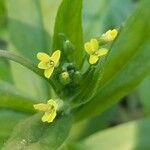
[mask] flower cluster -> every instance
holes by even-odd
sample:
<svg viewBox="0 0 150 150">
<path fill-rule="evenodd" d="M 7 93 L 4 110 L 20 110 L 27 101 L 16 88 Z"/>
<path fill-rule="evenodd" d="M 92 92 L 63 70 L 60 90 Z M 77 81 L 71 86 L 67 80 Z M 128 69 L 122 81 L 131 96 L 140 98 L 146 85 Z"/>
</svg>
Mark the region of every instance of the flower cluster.
<svg viewBox="0 0 150 150">
<path fill-rule="evenodd" d="M 97 63 L 97 62 L 101 57 L 102 56 L 106 55 L 108 53 L 108 49 L 104 48 L 98 48 L 102 45 L 100 45 L 101 43 L 95 38 L 94 38 L 90 40 L 90 42 L 85 43 L 84 47 L 86 51 L 89 55 L 89 62 L 90 64 L 94 64 Z M 101 37 L 105 43 L 107 43 L 114 40 L 116 38 L 118 31 L 115 29 L 111 30 L 109 30 L 105 33 L 101 35 L 103 36 Z"/>
<path fill-rule="evenodd" d="M 38 63 L 38 68 L 39 68 L 44 70 L 44 76 L 49 79 L 51 76 L 55 68 L 59 65 L 59 61 L 61 56 L 61 51 L 59 50 L 55 50 L 51 56 L 47 55 L 46 53 L 40 52 L 37 55 L 37 57 L 40 61 L 39 65 Z M 108 49 L 104 48 L 100 41 L 96 38 L 92 38 L 89 42 L 86 42 L 84 46 L 85 50 L 89 56 L 89 63 L 92 65 L 97 63 L 100 58 L 108 53 Z M 37 110 L 45 112 L 42 118 L 42 121 L 45 122 L 49 122 L 47 123 L 53 122 L 54 118 L 55 119 L 58 107 L 58 105 L 56 101 L 52 99 L 51 99 L 49 100 L 48 100 L 47 104 L 39 103 L 41 104 L 35 104 L 34 107 Z M 105 43 L 107 43 L 114 40 L 116 38 L 118 31 L 115 29 L 111 30 L 109 30 L 100 37 Z M 60 79 L 62 83 L 66 84 L 70 82 L 70 76 L 68 72 L 66 71 L 65 71 L 60 74 Z"/>
</svg>

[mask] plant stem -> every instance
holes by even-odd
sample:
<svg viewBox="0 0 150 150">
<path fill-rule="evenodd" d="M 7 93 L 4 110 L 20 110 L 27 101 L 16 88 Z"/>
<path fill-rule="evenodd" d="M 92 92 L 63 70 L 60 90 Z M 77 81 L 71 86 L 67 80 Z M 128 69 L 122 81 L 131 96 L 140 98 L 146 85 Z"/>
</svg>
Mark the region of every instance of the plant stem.
<svg viewBox="0 0 150 150">
<path fill-rule="evenodd" d="M 38 66 L 34 64 L 34 63 L 27 59 L 19 55 L 9 51 L 4 50 L 0 50 L 0 57 L 6 58 L 18 63 L 34 72 L 35 73 L 43 78 L 50 83 L 50 84 L 53 88 L 57 95 L 57 90 L 55 85 L 53 81 L 44 77 L 43 74 L 42 70 L 41 70 L 36 67 Z"/>
</svg>

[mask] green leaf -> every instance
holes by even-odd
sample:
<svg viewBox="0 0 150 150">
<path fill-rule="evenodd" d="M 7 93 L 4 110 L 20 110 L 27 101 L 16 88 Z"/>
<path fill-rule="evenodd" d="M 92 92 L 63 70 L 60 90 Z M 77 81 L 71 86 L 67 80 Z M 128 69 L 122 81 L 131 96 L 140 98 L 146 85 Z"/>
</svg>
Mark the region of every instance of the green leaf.
<svg viewBox="0 0 150 150">
<path fill-rule="evenodd" d="M 105 60 L 100 59 L 103 61 L 100 61 L 98 65 L 96 67 L 94 66 L 90 66 L 90 68 L 84 75 L 83 73 L 82 81 L 80 81 L 80 89 L 79 87 L 77 92 L 76 90 L 76 94 L 77 95 L 73 96 L 71 105 L 73 106 L 71 107 L 77 107 L 86 103 L 95 95 L 98 89 L 100 81 L 101 81 L 103 72 L 103 68 L 104 62 Z"/>
<path fill-rule="evenodd" d="M 7 49 L 11 49 L 20 53 L 25 57 L 29 58 L 33 62 L 37 63 L 36 54 L 40 51 L 44 51 L 48 50 L 47 41 L 48 40 L 44 39 L 49 37 L 49 41 L 50 39 L 49 35 L 44 31 L 42 19 L 40 5 L 40 1 L 38 0 L 32 0 L 34 1 L 26 0 L 11 0 L 7 1 L 8 20 L 9 38 L 10 36 L 9 48 Z M 12 70 L 13 78 L 18 89 L 19 89 L 29 95 L 37 99 L 43 100 L 48 98 L 47 86 L 45 86 L 42 80 L 34 74 L 28 70 L 21 66 L 17 64 L 12 62 L 11 66 Z"/>
<path fill-rule="evenodd" d="M 12 78 L 10 69 L 10 65 L 8 61 L 9 60 L 0 59 L 0 80 L 4 80 L 7 81 L 12 82 Z"/>
<path fill-rule="evenodd" d="M 84 139 L 89 136 L 101 130 L 103 130 L 107 128 L 109 128 L 110 125 L 113 121 L 116 116 L 117 112 L 118 108 L 117 110 L 117 105 L 114 106 L 105 111 L 101 114 L 92 118 L 88 120 L 86 120 L 87 122 L 86 126 L 85 126 L 83 131 L 83 128 L 81 134 L 79 138 L 81 139 L 79 140 Z"/>
<path fill-rule="evenodd" d="M 55 150 L 61 146 L 67 137 L 69 133 L 70 129 L 71 123 L 70 117 L 64 116 L 55 120 L 52 124 L 44 123 L 41 120 L 41 114 L 37 114 L 27 119 L 16 126 L 16 128 L 13 133 L 11 137 L 7 142 L 3 149 L 4 150 L 9 150 L 13 148 L 15 150 L 20 150 L 18 149 L 27 150 L 47 150 L 52 149 L 50 150 Z"/>
<path fill-rule="evenodd" d="M 98 36 L 104 32 L 105 32 L 110 29 L 118 27 L 120 27 L 123 21 L 125 21 L 127 17 L 131 12 L 131 11 L 133 8 L 133 1 L 131 0 L 100 0 L 95 0 L 94 3 L 90 0 L 84 0 L 83 7 L 83 20 L 84 34 L 85 40 L 89 40 L 92 37 Z"/>
<path fill-rule="evenodd" d="M 148 76 L 139 86 L 137 89 L 138 94 L 140 101 L 143 106 L 144 111 L 147 115 L 148 114 L 150 113 L 150 91 L 149 93 L 150 85 L 150 76 Z"/>
<path fill-rule="evenodd" d="M 61 2 L 60 0 L 50 1 L 52 0 L 43 0 L 45 1 L 40 1 L 41 9 L 43 24 L 44 28 L 47 33 L 49 33 L 49 35 L 53 35 L 53 34 L 54 30 L 53 32 L 55 22 L 55 18 L 57 13 L 57 11 Z M 47 38 L 47 42 L 49 42 L 46 44 L 51 44 L 50 39 Z"/>
<path fill-rule="evenodd" d="M 0 108 L 8 108 L 14 110 L 18 110 L 24 112 L 30 113 L 34 113 L 35 111 L 33 107 L 33 104 L 35 104 L 35 101 L 30 98 L 23 93 L 18 90 L 12 85 L 6 82 L 0 81 Z"/>
<path fill-rule="evenodd" d="M 75 47 L 75 50 L 71 52 L 69 53 L 71 53 L 72 63 L 74 60 L 78 67 L 79 66 L 81 65 L 83 58 L 83 46 L 82 29 L 81 16 L 82 4 L 82 0 L 73 0 L 75 1 L 69 0 L 63 0 L 58 10 L 56 19 L 55 24 L 54 34 L 53 41 L 53 50 L 59 49 L 62 50 L 62 42 L 59 34 L 62 33 L 72 42 Z M 69 51 L 67 52 L 68 54 L 69 52 Z"/>
<path fill-rule="evenodd" d="M 5 2 L 6 1 L 2 0 L 0 2 L 0 31 L 1 29 L 1 28 L 5 27 L 6 23 L 6 11 Z"/>
<path fill-rule="evenodd" d="M 5 2 L 6 1 L 2 0 L 0 2 L 0 49 L 2 49 L 6 48 L 7 43 L 6 43 L 5 39 L 6 29 L 6 11 Z M 6 60 L 0 59 L 0 78 L 1 80 L 10 81 L 10 82 L 12 81 L 10 69 L 10 65 L 8 61 Z"/>
<path fill-rule="evenodd" d="M 3 145 L 7 140 L 11 134 L 14 127 L 19 121 L 25 119 L 27 116 L 27 114 L 20 113 L 8 110 L 0 110 L 0 147 L 1 149 Z"/>
<path fill-rule="evenodd" d="M 137 86 L 146 76 L 150 72 L 149 67 L 150 69 L 150 54 L 148 50 L 150 47 L 150 29 L 148 25 L 150 25 L 150 21 L 147 19 L 150 17 L 149 12 L 150 1 L 144 0 L 139 3 L 139 5 L 132 15 L 126 23 L 119 36 L 116 40 L 109 54 L 106 62 L 104 66 L 104 72 L 103 77 L 99 86 L 99 92 L 92 98 L 90 102 L 75 111 L 77 119 L 82 119 L 90 116 L 95 115 L 103 111 L 109 107 L 122 97 L 127 94 Z"/>
<path fill-rule="evenodd" d="M 138 121 L 134 121 L 117 126 L 113 128 L 108 129 L 90 136 L 90 137 L 81 142 L 80 141 L 80 146 L 76 149 L 81 150 L 87 149 L 94 150 L 98 150 L 99 148 L 102 150 L 110 150 L 108 149 L 115 150 L 146 150 L 150 149 L 149 137 L 150 133 L 150 125 L 149 127 L 150 122 L 150 118 L 146 118 Z"/>
</svg>

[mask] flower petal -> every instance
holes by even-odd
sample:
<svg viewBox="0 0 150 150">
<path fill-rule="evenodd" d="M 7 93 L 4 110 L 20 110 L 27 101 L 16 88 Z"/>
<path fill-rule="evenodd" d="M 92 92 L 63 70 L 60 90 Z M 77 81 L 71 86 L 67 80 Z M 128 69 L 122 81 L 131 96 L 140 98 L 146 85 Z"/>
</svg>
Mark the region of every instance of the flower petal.
<svg viewBox="0 0 150 150">
<path fill-rule="evenodd" d="M 97 50 L 98 50 L 99 46 L 97 39 L 91 39 L 90 42 L 85 43 L 84 46 L 85 49 L 88 54 L 91 55 Z"/>
<path fill-rule="evenodd" d="M 97 40 L 98 39 L 91 39 L 90 41 L 92 48 L 94 51 L 98 50 L 99 46 L 99 44 Z"/>
<path fill-rule="evenodd" d="M 94 64 L 98 61 L 99 57 L 95 55 L 90 55 L 89 62 L 90 64 Z"/>
<path fill-rule="evenodd" d="M 101 36 L 105 39 L 103 40 L 105 40 L 109 42 L 109 41 L 113 41 L 116 37 L 118 33 L 119 32 L 115 29 L 111 30 L 109 30 Z"/>
<path fill-rule="evenodd" d="M 41 104 L 36 104 L 32 106 L 37 110 L 42 111 L 47 111 L 48 107 L 48 105 L 47 104 L 39 103 Z"/>
<path fill-rule="evenodd" d="M 86 51 L 90 56 L 93 52 L 90 42 L 88 42 L 84 44 L 84 47 Z"/>
<path fill-rule="evenodd" d="M 102 49 L 99 49 L 97 53 L 98 53 L 98 56 L 102 56 L 107 54 L 108 53 L 108 49 L 104 48 L 100 48 Z"/>
<path fill-rule="evenodd" d="M 37 54 L 37 58 L 41 61 L 48 61 L 50 59 L 50 55 L 49 57 L 46 53 L 40 52 L 38 53 Z"/>
<path fill-rule="evenodd" d="M 50 58 L 53 62 L 54 61 L 55 65 L 56 67 L 58 63 L 61 55 L 61 51 L 60 50 L 56 50 L 52 55 Z"/>
<path fill-rule="evenodd" d="M 53 111 L 45 112 L 45 113 L 42 118 L 43 123 L 44 122 L 49 122 L 47 123 L 53 122 L 54 118 L 55 120 L 56 115 L 56 111 L 54 109 Z"/>
<path fill-rule="evenodd" d="M 110 33 L 113 39 L 117 36 L 118 32 L 116 29 L 111 30 L 111 33 Z"/>
<path fill-rule="evenodd" d="M 41 61 L 38 65 L 38 68 L 43 69 L 48 69 L 50 67 L 48 66 L 47 66 L 46 62 Z"/>
<path fill-rule="evenodd" d="M 44 73 L 44 74 L 46 78 L 50 78 L 50 77 L 52 74 L 54 70 L 54 67 L 52 67 L 50 68 L 45 70 Z"/>
</svg>

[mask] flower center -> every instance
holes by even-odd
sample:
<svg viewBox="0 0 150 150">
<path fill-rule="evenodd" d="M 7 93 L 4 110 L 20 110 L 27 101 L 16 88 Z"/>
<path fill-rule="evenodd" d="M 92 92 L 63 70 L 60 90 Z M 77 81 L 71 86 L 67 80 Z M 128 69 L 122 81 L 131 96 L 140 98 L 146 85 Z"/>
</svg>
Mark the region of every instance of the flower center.
<svg viewBox="0 0 150 150">
<path fill-rule="evenodd" d="M 55 64 L 54 61 L 50 60 L 47 62 L 47 65 L 49 68 L 54 67 Z"/>
<path fill-rule="evenodd" d="M 52 105 L 50 105 L 47 110 L 50 111 L 54 111 L 55 109 L 56 108 Z"/>
<path fill-rule="evenodd" d="M 96 50 L 93 54 L 93 55 L 98 56 L 98 52 Z"/>
</svg>

